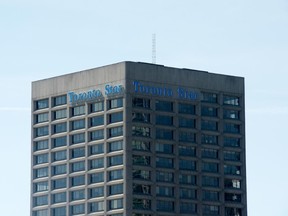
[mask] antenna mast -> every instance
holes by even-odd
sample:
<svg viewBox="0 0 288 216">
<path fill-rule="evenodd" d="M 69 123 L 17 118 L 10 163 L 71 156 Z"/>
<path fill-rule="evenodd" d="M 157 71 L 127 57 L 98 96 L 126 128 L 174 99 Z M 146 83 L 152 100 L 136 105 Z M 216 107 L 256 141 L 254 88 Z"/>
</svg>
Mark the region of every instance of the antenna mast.
<svg viewBox="0 0 288 216">
<path fill-rule="evenodd" d="M 156 64 L 156 34 L 154 34 L 156 33 L 152 34 L 152 64 Z"/>
</svg>

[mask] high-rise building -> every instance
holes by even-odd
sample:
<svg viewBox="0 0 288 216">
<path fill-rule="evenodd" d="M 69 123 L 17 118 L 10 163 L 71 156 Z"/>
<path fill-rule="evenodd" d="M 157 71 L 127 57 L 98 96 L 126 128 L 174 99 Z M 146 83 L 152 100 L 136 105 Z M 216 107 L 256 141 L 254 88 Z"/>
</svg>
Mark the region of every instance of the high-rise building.
<svg viewBox="0 0 288 216">
<path fill-rule="evenodd" d="M 115 64 L 33 82 L 32 87 L 32 99 L 31 216 L 70 216 L 74 215 L 109 216 L 183 216 L 196 215 L 247 216 L 245 146 L 244 78 L 187 69 L 181 69 L 152 64 L 131 62 L 123 62 Z"/>
</svg>

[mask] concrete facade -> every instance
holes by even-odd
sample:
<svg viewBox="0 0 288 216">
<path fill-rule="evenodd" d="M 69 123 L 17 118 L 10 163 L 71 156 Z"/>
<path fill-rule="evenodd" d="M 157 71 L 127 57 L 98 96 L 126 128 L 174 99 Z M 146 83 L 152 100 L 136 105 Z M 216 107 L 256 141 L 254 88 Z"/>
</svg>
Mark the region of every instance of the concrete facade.
<svg viewBox="0 0 288 216">
<path fill-rule="evenodd" d="M 153 64 L 129 62 L 120 63 L 37 81 L 32 83 L 31 190 L 31 216 L 93 215 L 126 216 L 167 216 L 210 215 L 247 216 L 245 146 L 245 111 L 244 78 L 210 73 L 203 71 L 167 67 Z"/>
</svg>

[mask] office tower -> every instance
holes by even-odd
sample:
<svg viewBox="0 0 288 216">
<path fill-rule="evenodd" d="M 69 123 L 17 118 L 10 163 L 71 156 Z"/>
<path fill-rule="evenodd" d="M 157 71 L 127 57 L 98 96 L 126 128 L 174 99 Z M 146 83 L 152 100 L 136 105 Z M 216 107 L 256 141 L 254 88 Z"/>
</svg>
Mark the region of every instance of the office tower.
<svg viewBox="0 0 288 216">
<path fill-rule="evenodd" d="M 32 113 L 31 216 L 70 216 L 74 215 L 121 216 L 182 216 L 196 215 L 247 216 L 246 185 L 244 83 L 244 78 L 187 69 L 181 69 L 152 64 L 131 62 L 124 62 L 38 81 L 32 83 Z"/>
</svg>

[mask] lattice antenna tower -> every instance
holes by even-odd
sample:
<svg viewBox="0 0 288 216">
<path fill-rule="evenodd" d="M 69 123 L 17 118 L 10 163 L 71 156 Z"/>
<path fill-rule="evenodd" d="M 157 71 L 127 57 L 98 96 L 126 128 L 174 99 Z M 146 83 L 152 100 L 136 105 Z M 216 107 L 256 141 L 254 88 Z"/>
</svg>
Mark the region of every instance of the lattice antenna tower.
<svg viewBox="0 0 288 216">
<path fill-rule="evenodd" d="M 154 34 L 156 33 L 152 34 L 152 64 L 156 64 L 156 34 Z"/>
</svg>

